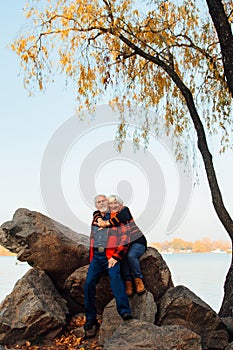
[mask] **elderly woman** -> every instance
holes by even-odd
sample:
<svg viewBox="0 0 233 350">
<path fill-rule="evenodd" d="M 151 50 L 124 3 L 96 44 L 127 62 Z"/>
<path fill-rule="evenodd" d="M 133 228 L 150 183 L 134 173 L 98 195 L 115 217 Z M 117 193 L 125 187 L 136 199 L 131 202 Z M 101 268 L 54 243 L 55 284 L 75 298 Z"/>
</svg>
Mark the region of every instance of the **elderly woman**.
<svg viewBox="0 0 233 350">
<path fill-rule="evenodd" d="M 106 221 L 102 220 L 102 218 L 97 218 L 98 225 L 101 227 L 118 227 L 122 230 L 126 230 L 130 236 L 130 243 L 127 254 L 126 254 L 121 263 L 123 276 L 125 282 L 126 288 L 126 293 L 129 297 L 133 295 L 133 282 L 135 283 L 136 291 L 139 295 L 145 293 L 145 287 L 143 281 L 143 276 L 141 270 L 139 259 L 144 252 L 146 251 L 147 247 L 147 242 L 145 237 L 141 231 L 135 223 L 133 218 L 128 207 L 124 206 L 121 198 L 115 195 L 112 195 L 108 197 L 110 212 L 110 219 Z"/>
</svg>

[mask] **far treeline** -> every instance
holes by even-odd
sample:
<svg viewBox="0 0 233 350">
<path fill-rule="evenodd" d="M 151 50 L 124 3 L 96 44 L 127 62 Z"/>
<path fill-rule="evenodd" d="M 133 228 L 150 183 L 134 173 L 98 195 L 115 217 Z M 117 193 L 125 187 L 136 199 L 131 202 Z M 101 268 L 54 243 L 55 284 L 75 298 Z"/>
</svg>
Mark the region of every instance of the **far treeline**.
<svg viewBox="0 0 233 350">
<path fill-rule="evenodd" d="M 190 251 L 194 253 L 206 252 L 210 252 L 214 250 L 221 250 L 227 252 L 231 252 L 231 243 L 229 242 L 224 241 L 220 240 L 212 241 L 208 238 L 204 238 L 200 240 L 196 240 L 195 242 L 187 241 L 184 240 L 179 238 L 174 238 L 173 240 L 169 242 L 170 241 L 151 243 L 150 242 L 150 246 L 152 246 L 156 248 L 161 252 L 166 251 L 176 251 L 174 252 Z"/>
<path fill-rule="evenodd" d="M 12 253 L 7 249 L 5 248 L 0 245 L 0 256 L 11 256 L 16 255 Z"/>
</svg>

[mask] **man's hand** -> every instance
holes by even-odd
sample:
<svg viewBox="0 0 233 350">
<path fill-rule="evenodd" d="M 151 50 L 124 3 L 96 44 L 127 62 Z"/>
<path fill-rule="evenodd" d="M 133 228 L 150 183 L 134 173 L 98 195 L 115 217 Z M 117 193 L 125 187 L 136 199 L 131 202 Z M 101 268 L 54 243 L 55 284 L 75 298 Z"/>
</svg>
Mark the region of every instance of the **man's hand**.
<svg viewBox="0 0 233 350">
<path fill-rule="evenodd" d="M 98 220 L 98 226 L 101 227 L 107 227 L 109 225 L 109 221 L 104 220 L 100 218 L 98 218 L 97 222 Z"/>
<path fill-rule="evenodd" d="M 111 257 L 108 261 L 108 268 L 114 267 L 115 265 L 118 261 L 116 259 L 112 258 Z"/>
</svg>

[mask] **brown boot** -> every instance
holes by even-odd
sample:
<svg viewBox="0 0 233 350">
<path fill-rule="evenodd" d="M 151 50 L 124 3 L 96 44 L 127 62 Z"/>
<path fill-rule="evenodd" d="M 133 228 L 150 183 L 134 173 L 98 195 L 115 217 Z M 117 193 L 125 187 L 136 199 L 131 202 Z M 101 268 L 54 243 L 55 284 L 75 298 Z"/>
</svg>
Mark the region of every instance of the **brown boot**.
<svg viewBox="0 0 233 350">
<path fill-rule="evenodd" d="M 135 278 L 135 282 L 136 290 L 137 294 L 141 295 L 142 294 L 145 292 L 145 287 L 143 282 L 141 278 Z"/>
<path fill-rule="evenodd" d="M 131 281 L 126 281 L 125 283 L 126 289 L 126 293 L 128 297 L 132 296 L 133 294 L 133 285 Z"/>
</svg>

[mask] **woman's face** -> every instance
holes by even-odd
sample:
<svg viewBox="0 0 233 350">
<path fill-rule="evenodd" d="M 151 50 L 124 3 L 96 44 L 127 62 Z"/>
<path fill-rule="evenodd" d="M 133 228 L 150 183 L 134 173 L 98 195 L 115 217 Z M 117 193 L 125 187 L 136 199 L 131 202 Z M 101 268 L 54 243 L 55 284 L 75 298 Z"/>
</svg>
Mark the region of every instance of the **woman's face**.
<svg viewBox="0 0 233 350">
<path fill-rule="evenodd" d="M 121 206 L 117 200 L 116 199 L 110 202 L 109 203 L 110 212 L 116 212 L 120 210 Z"/>
</svg>

